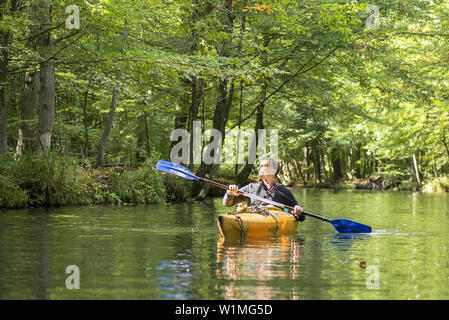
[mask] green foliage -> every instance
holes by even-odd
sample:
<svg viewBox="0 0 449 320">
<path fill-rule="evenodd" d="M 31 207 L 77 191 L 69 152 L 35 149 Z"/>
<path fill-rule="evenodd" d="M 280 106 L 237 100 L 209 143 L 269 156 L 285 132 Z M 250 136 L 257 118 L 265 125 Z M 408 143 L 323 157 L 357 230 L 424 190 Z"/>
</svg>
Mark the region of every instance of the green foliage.
<svg viewBox="0 0 449 320">
<path fill-rule="evenodd" d="M 124 171 L 121 173 L 111 173 L 109 180 L 109 190 L 123 203 L 139 203 L 143 204 L 162 203 L 165 201 L 167 192 L 164 188 L 164 183 L 162 177 L 153 166 L 148 165 L 136 170 Z"/>
<path fill-rule="evenodd" d="M 449 177 L 445 176 L 441 177 L 436 177 L 428 180 L 422 187 L 423 191 L 432 192 L 449 192 Z"/>
<path fill-rule="evenodd" d="M 263 124 L 265 129 L 279 129 L 279 156 L 284 161 L 283 177 L 289 184 L 324 185 L 345 183 L 346 179 L 361 179 L 380 172 L 388 179 L 407 181 L 414 178 L 412 158 L 415 154 L 424 181 L 449 174 L 449 116 L 447 61 L 448 44 L 444 37 L 449 21 L 448 1 L 435 5 L 429 1 L 378 1 L 374 4 L 379 8 L 379 29 L 367 30 L 366 23 L 371 13 L 365 11 L 371 3 L 364 1 L 324 2 L 320 0 L 212 1 L 117 0 L 92 2 L 60 0 L 54 1 L 51 34 L 54 44 L 56 115 L 52 133 L 52 157 L 41 159 L 36 155 L 18 162 L 11 161 L 1 183 L 11 204 L 48 205 L 150 203 L 184 200 L 190 196 L 188 182 L 169 176 L 160 177 L 152 168 L 157 160 L 169 158 L 171 146 L 170 134 L 175 127 L 188 129 L 190 120 L 200 120 L 204 129 L 211 129 L 219 97 L 219 82 L 226 80 L 228 96 L 234 87 L 227 129 L 239 125 L 242 130 L 255 128 L 255 109 L 263 99 Z M 11 32 L 7 46 L 8 58 L 8 142 L 10 154 L 14 153 L 18 140 L 23 73 L 39 70 L 42 54 L 27 41 L 34 38 L 29 8 L 14 10 L 5 5 L 0 32 Z M 89 159 L 93 164 L 108 114 L 114 87 L 120 92 L 113 126 L 107 142 L 105 163 L 125 164 L 125 170 L 86 170 L 80 166 L 81 159 Z M 67 29 L 64 22 L 68 15 L 65 10 L 71 4 L 80 8 L 80 30 Z M 227 179 L 233 180 L 234 167 L 228 173 L 219 172 Z M 125 29 L 130 33 L 125 44 L 122 36 Z M 197 110 L 193 110 L 194 99 L 198 100 Z"/>
<path fill-rule="evenodd" d="M 11 179 L 7 177 L 0 175 L 0 207 L 5 208 L 16 208 L 25 207 L 28 201 L 28 197 L 27 192 L 23 190 Z"/>
<path fill-rule="evenodd" d="M 17 208 L 28 206 L 66 206 L 96 204 L 106 204 L 119 205 L 127 203 L 136 204 L 143 204 L 164 203 L 168 197 L 164 185 L 164 180 L 155 167 L 154 163 L 147 163 L 142 168 L 119 170 L 115 169 L 87 170 L 78 164 L 76 160 L 55 158 L 51 156 L 47 158 L 34 158 L 29 156 L 21 161 L 3 158 L 0 162 L 0 182 L 1 198 L 0 207 Z M 173 201 L 174 193 L 178 199 L 185 199 L 188 194 L 187 188 L 184 184 L 170 183 L 172 195 L 168 201 Z"/>
<path fill-rule="evenodd" d="M 175 202 L 184 201 L 191 196 L 190 192 L 191 184 L 189 181 L 172 175 L 163 175 L 163 181 L 164 185 L 167 195 L 167 202 Z"/>
<path fill-rule="evenodd" d="M 47 158 L 36 158 L 28 154 L 23 160 L 19 161 L 10 160 L 2 162 L 2 166 L 1 171 L 8 175 L 8 179 L 13 183 L 16 184 L 21 191 L 27 193 L 26 202 L 17 203 L 15 207 L 22 207 L 26 205 L 33 206 L 58 206 L 86 204 L 90 203 L 88 194 L 83 187 L 83 184 L 78 175 L 80 169 L 71 159 L 61 159 L 50 156 Z M 8 193 L 8 197 L 13 195 Z M 3 202 L 2 206 L 6 205 Z"/>
</svg>

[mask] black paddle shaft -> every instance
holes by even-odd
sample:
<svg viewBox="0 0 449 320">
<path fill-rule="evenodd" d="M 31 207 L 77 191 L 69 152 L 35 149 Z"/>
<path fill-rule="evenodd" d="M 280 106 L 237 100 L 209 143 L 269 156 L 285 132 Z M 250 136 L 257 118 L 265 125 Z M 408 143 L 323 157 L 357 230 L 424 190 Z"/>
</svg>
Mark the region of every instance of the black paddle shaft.
<svg viewBox="0 0 449 320">
<path fill-rule="evenodd" d="M 291 210 L 294 210 L 294 208 L 271 200 L 251 194 L 239 191 L 239 195 L 240 194 L 244 196 L 268 203 L 273 205 Z M 220 188 L 227 190 L 229 189 L 229 186 L 210 180 L 206 178 L 198 177 L 198 179 L 205 182 Z M 325 217 L 318 215 L 305 211 L 303 211 L 304 214 L 319 219 L 323 221 L 330 222 L 331 220 Z"/>
</svg>

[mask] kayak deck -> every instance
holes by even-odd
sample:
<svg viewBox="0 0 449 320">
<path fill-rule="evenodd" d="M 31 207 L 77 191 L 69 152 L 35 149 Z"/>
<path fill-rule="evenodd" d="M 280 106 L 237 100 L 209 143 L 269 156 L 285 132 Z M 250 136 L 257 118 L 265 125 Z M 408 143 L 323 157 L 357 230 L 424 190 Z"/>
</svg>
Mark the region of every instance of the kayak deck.
<svg viewBox="0 0 449 320">
<path fill-rule="evenodd" d="M 248 207 L 244 206 L 231 213 L 221 214 L 218 217 L 218 225 L 221 235 L 225 238 L 241 238 L 264 237 L 274 235 L 282 235 L 294 233 L 298 230 L 299 222 L 291 214 L 275 207 Z"/>
</svg>

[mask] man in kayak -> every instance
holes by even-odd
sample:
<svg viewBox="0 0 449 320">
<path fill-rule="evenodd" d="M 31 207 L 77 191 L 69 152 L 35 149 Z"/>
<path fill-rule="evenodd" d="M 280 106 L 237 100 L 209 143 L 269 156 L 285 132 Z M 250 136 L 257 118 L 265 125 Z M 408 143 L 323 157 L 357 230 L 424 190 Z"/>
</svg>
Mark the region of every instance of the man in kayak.
<svg viewBox="0 0 449 320">
<path fill-rule="evenodd" d="M 279 163 L 275 160 L 271 158 L 265 158 L 260 164 L 258 168 L 258 175 L 261 181 L 257 183 L 251 183 L 239 189 L 238 185 L 230 185 L 223 199 L 223 205 L 228 206 L 232 206 L 238 203 L 243 202 L 248 200 L 248 205 L 251 206 L 262 205 L 264 202 L 250 198 L 238 194 L 239 190 L 247 193 L 252 194 L 277 202 L 293 207 L 294 207 L 294 211 L 292 212 L 299 221 L 304 221 L 306 215 L 302 214 L 303 210 L 298 204 L 291 191 L 281 184 L 276 182 L 276 177 L 279 170 Z"/>
</svg>

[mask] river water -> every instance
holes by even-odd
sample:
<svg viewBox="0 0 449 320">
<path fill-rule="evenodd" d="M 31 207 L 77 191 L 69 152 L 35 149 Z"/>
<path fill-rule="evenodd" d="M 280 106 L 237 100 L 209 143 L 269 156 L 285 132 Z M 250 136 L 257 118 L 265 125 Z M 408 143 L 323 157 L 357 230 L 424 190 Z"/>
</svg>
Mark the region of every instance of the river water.
<svg viewBox="0 0 449 320">
<path fill-rule="evenodd" d="M 165 206 L 80 207 L 0 211 L 0 299 L 231 299 L 449 299 L 449 194 L 396 193 L 297 189 L 293 191 L 300 204 L 308 211 L 331 218 L 346 218 L 372 226 L 372 234 L 338 234 L 331 224 L 309 217 L 301 225 L 297 234 L 254 241 L 223 242 L 220 238 L 216 222 L 218 214 L 230 212 L 232 208 L 223 207 L 220 199 L 210 199 L 203 202 L 189 202 Z"/>
</svg>

